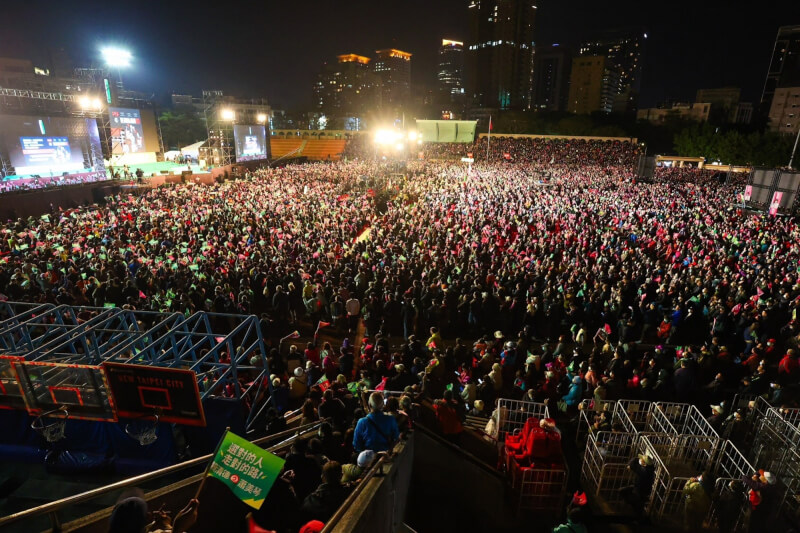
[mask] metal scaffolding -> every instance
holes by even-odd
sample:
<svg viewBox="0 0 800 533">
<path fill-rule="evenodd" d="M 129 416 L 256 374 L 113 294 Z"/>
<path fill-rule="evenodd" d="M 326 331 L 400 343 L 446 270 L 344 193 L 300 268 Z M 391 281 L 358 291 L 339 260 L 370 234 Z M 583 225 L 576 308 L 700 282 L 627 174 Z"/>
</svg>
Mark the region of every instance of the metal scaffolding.
<svg viewBox="0 0 800 533">
<path fill-rule="evenodd" d="M 252 315 L 234 315 L 199 312 L 187 317 L 179 313 L 163 313 L 115 308 L 107 308 L 43 305 L 9 302 L 1 302 L 0 310 L 0 348 L 6 356 L 17 357 L 33 363 L 63 363 L 99 367 L 104 362 L 110 362 L 190 370 L 195 373 L 202 400 L 217 395 L 242 400 L 249 410 L 248 425 L 266 398 L 270 386 L 265 347 L 258 318 Z"/>
</svg>

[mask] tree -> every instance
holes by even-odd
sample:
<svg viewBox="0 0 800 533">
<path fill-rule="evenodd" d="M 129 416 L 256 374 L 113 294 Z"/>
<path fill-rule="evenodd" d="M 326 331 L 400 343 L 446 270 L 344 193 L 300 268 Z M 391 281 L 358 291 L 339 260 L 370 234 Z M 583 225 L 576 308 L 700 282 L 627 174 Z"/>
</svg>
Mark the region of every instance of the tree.
<svg viewBox="0 0 800 533">
<path fill-rule="evenodd" d="M 200 117 L 192 110 L 177 110 L 175 111 L 165 111 L 159 116 L 159 120 L 164 146 L 166 150 L 177 150 L 182 147 L 207 139 L 207 132 L 204 120 Z"/>
</svg>

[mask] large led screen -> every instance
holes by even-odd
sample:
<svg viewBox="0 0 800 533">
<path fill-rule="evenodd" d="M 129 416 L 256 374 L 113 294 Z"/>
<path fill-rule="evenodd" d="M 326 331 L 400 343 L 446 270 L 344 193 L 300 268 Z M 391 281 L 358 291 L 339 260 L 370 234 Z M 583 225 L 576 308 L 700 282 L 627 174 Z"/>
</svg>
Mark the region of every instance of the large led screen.
<svg viewBox="0 0 800 533">
<path fill-rule="evenodd" d="M 94 119 L 80 118 L 3 115 L 0 118 L 0 150 L 6 154 L 13 170 L 10 176 L 59 176 L 65 173 L 71 174 L 100 171 L 104 170 L 102 151 L 97 124 Z"/>
<path fill-rule="evenodd" d="M 118 108 L 109 107 L 110 123 L 110 129 L 112 144 L 112 152 L 115 154 L 122 154 L 146 152 L 145 140 L 140 110 L 136 109 Z"/>
<path fill-rule="evenodd" d="M 263 159 L 267 159 L 267 149 L 266 130 L 264 125 L 234 125 L 234 134 L 235 148 L 237 161 L 245 161 Z"/>
</svg>

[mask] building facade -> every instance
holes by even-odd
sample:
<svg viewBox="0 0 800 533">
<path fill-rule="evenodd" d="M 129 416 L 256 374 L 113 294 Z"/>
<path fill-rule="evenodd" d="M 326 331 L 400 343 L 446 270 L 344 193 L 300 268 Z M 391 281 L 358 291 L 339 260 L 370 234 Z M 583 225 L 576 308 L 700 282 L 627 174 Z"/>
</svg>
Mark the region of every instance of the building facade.
<svg viewBox="0 0 800 533">
<path fill-rule="evenodd" d="M 711 104 L 707 102 L 698 102 L 693 104 L 683 103 L 675 103 L 668 107 L 638 109 L 637 114 L 637 120 L 645 120 L 657 124 L 665 122 L 668 118 L 674 118 L 699 122 L 704 122 L 708 120 L 711 109 Z"/>
<path fill-rule="evenodd" d="M 610 30 L 582 43 L 579 50 L 579 56 L 605 56 L 607 60 L 607 66 L 618 73 L 619 79 L 613 111 L 618 112 L 634 111 L 638 103 L 638 96 L 640 91 L 643 59 L 647 33 L 642 29 L 630 29 L 628 30 Z"/>
<path fill-rule="evenodd" d="M 752 118 L 752 103 L 740 102 L 741 89 L 737 87 L 722 87 L 724 88 L 701 89 L 697 91 L 695 102 L 706 102 L 711 104 L 710 118 L 719 123 L 744 124 L 749 124 Z"/>
<path fill-rule="evenodd" d="M 571 51 L 568 47 L 557 44 L 542 46 L 536 46 L 533 73 L 533 109 L 545 111 L 564 111 L 567 106 L 570 76 L 572 63 Z"/>
<path fill-rule="evenodd" d="M 468 6 L 470 23 L 470 37 L 467 47 L 466 93 L 470 104 L 484 108 L 511 109 L 532 109 L 533 78 L 534 26 L 537 4 L 530 0 L 471 0 Z"/>
<path fill-rule="evenodd" d="M 380 80 L 372 71 L 370 58 L 351 53 L 337 56 L 336 63 L 325 63 L 313 87 L 313 108 L 315 112 L 331 117 L 362 116 L 377 107 L 380 103 Z"/>
<path fill-rule="evenodd" d="M 788 134 L 796 135 L 800 128 L 800 86 L 794 87 L 778 87 L 772 96 L 772 100 L 769 115 L 769 127 L 771 131 Z"/>
<path fill-rule="evenodd" d="M 437 76 L 440 104 L 452 112 L 459 112 L 463 106 L 465 94 L 463 74 L 464 70 L 464 47 L 462 42 L 447 39 L 443 39 L 439 52 L 439 64 Z"/>
<path fill-rule="evenodd" d="M 778 88 L 795 87 L 800 86 L 800 25 L 780 27 L 777 34 L 761 99 L 760 109 L 763 114 L 771 114 L 773 97 Z"/>
<path fill-rule="evenodd" d="M 571 71 L 567 111 L 578 114 L 588 114 L 599 111 L 606 113 L 611 113 L 617 96 L 619 92 L 620 77 L 618 72 L 612 67 L 604 56 L 578 56 L 573 59 Z"/>
<path fill-rule="evenodd" d="M 411 91 L 411 60 L 412 54 L 396 49 L 383 49 L 375 51 L 377 56 L 373 62 L 372 70 L 380 80 L 380 107 L 385 110 L 398 111 L 408 104 Z"/>
</svg>

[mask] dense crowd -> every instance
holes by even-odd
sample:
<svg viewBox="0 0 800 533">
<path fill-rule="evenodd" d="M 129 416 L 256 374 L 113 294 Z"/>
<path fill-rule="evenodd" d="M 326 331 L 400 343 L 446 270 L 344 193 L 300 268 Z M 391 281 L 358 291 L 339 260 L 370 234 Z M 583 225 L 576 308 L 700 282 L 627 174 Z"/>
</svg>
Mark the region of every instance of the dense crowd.
<svg viewBox="0 0 800 533">
<path fill-rule="evenodd" d="M 326 521 L 349 491 L 342 482 L 345 472 L 362 467 L 361 453 L 386 451 L 413 423 L 413 403 L 421 395 L 435 400 L 435 414 L 446 437 L 458 443 L 465 414 L 489 417 L 499 397 L 546 401 L 569 421 L 584 399 L 609 400 L 632 398 L 697 403 L 722 435 L 744 448 L 741 414 L 727 408 L 734 393 L 765 397 L 775 406 L 794 406 L 800 400 L 798 346 L 800 230 L 795 219 L 742 212 L 738 204 L 743 184 L 735 175 L 723 183 L 707 170 L 659 169 L 652 183 L 634 182 L 637 146 L 629 143 L 492 139 L 493 161 L 510 152 L 512 164 L 475 165 L 470 175 L 462 164 L 427 160 L 409 164 L 407 176 L 399 180 L 377 162 L 366 160 L 259 170 L 245 179 L 209 186 L 187 185 L 156 189 L 140 197 L 116 196 L 104 206 L 53 212 L 43 218 L 12 221 L 0 227 L 0 291 L 11 300 L 192 312 L 197 310 L 260 314 L 268 338 L 278 338 L 302 324 L 328 323 L 342 343 L 292 347 L 287 355 L 273 349 L 268 358 L 274 388 L 269 430 L 279 431 L 284 411 L 301 405 L 304 421 L 326 420 L 318 438 L 292 452 L 284 495 L 299 508 L 296 517 Z M 404 391 L 405 397 L 370 397 L 366 417 L 357 390 Z M 262 516 L 265 527 L 296 530 L 299 524 Z"/>
</svg>

